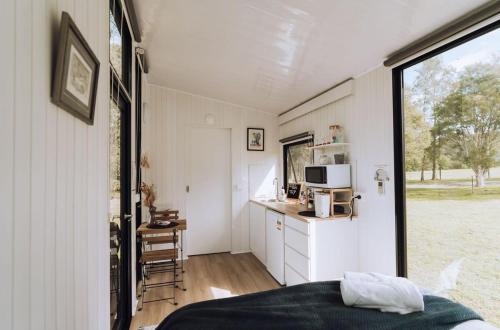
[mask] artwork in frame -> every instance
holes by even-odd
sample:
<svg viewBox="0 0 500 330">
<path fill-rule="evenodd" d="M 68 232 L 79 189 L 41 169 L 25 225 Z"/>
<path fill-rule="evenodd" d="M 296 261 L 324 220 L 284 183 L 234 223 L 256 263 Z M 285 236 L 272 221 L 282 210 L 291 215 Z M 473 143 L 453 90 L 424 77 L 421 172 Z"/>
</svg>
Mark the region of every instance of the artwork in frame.
<svg viewBox="0 0 500 330">
<path fill-rule="evenodd" d="M 264 129 L 262 128 L 247 128 L 247 150 L 250 151 L 264 151 Z"/>
<path fill-rule="evenodd" d="M 93 126 L 99 69 L 100 63 L 74 22 L 67 12 L 63 12 L 60 26 L 59 37 L 55 71 L 53 76 L 52 97 L 52 102 L 88 124 Z"/>
</svg>

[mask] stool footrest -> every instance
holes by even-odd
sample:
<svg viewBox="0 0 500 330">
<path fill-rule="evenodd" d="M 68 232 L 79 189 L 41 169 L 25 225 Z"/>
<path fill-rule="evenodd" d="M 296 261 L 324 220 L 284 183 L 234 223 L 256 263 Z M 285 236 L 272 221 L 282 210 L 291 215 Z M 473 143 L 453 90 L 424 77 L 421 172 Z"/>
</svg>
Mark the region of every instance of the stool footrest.
<svg viewBox="0 0 500 330">
<path fill-rule="evenodd" d="M 143 252 L 140 262 L 142 263 L 149 262 L 166 260 L 177 259 L 178 255 L 178 253 L 177 249 L 162 249 L 164 250 L 147 251 Z"/>
</svg>

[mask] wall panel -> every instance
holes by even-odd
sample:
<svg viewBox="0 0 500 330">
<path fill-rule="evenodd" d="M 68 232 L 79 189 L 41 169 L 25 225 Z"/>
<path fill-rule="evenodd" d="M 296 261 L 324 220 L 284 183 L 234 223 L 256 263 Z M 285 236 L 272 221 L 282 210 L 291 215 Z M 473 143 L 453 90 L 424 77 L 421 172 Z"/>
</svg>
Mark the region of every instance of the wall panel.
<svg viewBox="0 0 500 330">
<path fill-rule="evenodd" d="M 0 289 L 2 296 L 0 303 L 0 317 L 3 329 L 109 329 L 109 305 L 108 182 L 108 120 L 109 76 L 107 72 L 108 58 L 108 2 L 75 0 L 3 0 L 0 15 L 0 27 L 5 31 L 1 55 L 2 77 L 0 84 L 0 105 L 2 119 L 0 123 L 1 180 L 0 191 L 0 213 L 2 228 L 0 232 Z M 50 103 L 51 76 L 57 43 L 57 34 L 62 10 L 68 11 L 99 58 L 101 65 L 95 124 L 91 127 Z"/>
<path fill-rule="evenodd" d="M 189 128 L 194 127 L 203 127 L 226 128 L 231 129 L 231 157 L 232 179 L 232 253 L 245 252 L 249 250 L 248 205 L 248 167 L 252 164 L 261 164 L 271 169 L 277 166 L 278 145 L 277 140 L 277 116 L 241 106 L 153 85 L 147 85 L 143 135 L 143 152 L 148 154 L 151 168 L 145 171 L 144 180 L 155 184 L 157 196 L 157 206 L 162 207 L 179 208 L 182 217 L 186 215 L 186 193 L 185 188 L 189 181 L 189 177 L 186 154 L 189 147 Z M 246 127 L 260 127 L 265 128 L 265 152 L 246 152 Z M 207 114 L 213 115 L 215 119 L 213 125 L 209 125 L 204 121 Z"/>
<path fill-rule="evenodd" d="M 329 124 L 339 124 L 345 128 L 345 139 L 352 144 L 347 149 L 352 167 L 354 189 L 362 194 L 362 199 L 357 202 L 358 221 L 359 267 L 361 271 L 374 271 L 396 275 L 395 242 L 395 227 L 393 173 L 392 101 L 392 90 L 391 71 L 383 66 L 354 79 L 354 88 L 353 95 L 337 101 L 299 118 L 280 126 L 279 133 L 280 139 L 310 130 L 314 131 L 316 140 L 320 141 L 329 135 Z M 377 165 L 384 165 L 389 174 L 391 180 L 386 186 L 386 192 L 383 196 L 378 194 L 374 175 Z M 315 151 L 316 162 L 322 151 Z"/>
</svg>

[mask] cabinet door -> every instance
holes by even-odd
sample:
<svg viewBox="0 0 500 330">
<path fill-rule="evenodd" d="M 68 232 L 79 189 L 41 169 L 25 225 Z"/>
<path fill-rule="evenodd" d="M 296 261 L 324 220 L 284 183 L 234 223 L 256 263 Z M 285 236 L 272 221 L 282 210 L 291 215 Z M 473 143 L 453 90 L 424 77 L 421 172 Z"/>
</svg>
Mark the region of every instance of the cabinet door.
<svg viewBox="0 0 500 330">
<path fill-rule="evenodd" d="M 269 272 L 280 284 L 284 284 L 284 215 L 267 209 L 266 216 L 266 267 Z"/>
<path fill-rule="evenodd" d="M 262 263 L 266 264 L 266 233 L 265 216 L 265 212 L 266 208 L 258 204 L 251 202 L 250 205 L 250 248 L 252 252 Z"/>
</svg>

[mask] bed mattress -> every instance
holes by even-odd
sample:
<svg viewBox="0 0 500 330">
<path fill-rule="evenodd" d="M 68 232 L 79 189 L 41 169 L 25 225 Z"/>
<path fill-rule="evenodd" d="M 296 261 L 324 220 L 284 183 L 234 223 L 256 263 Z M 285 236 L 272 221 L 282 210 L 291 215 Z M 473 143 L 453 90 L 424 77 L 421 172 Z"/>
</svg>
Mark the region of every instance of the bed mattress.
<svg viewBox="0 0 500 330">
<path fill-rule="evenodd" d="M 439 330 L 451 329 L 464 322 L 474 320 L 482 320 L 480 316 L 470 309 L 462 305 L 441 297 L 433 296 L 424 296 L 425 311 L 403 315 L 392 313 L 385 313 L 375 310 L 349 307 L 345 306 L 341 297 L 339 281 L 309 283 L 236 297 L 206 301 L 185 306 L 171 314 L 156 328 L 161 330 L 228 329 L 247 329 L 258 330 L 275 329 L 298 330 L 306 329 L 311 330 L 318 329 L 376 329 L 384 330 L 395 329 L 434 329 Z"/>
</svg>

